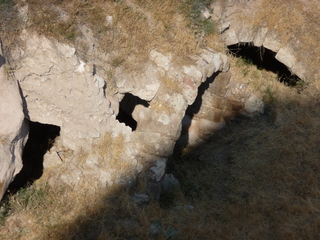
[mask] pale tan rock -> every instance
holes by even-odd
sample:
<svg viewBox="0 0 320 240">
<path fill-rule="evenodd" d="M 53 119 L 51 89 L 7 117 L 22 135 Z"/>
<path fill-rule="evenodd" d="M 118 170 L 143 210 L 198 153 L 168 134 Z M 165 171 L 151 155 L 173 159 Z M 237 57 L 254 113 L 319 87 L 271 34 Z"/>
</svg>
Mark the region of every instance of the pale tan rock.
<svg viewBox="0 0 320 240">
<path fill-rule="evenodd" d="M 64 146 L 73 150 L 86 149 L 90 149 L 93 139 L 101 137 L 107 129 L 107 119 L 112 113 L 109 100 L 106 98 L 105 93 L 106 84 L 103 78 L 95 74 L 93 64 L 86 63 L 77 57 L 75 48 L 68 45 L 51 41 L 47 38 L 24 32 L 21 37 L 25 42 L 25 47 L 21 53 L 20 58 L 15 62 L 20 66 L 15 72 L 16 78 L 20 81 L 21 89 L 26 101 L 28 116 L 29 120 L 43 123 L 56 125 L 61 127 L 61 138 Z"/>
<path fill-rule="evenodd" d="M 142 152 L 143 152 L 157 156 L 166 157 L 170 156 L 173 152 L 173 149 L 175 142 L 167 138 L 164 138 L 160 133 L 156 133 L 148 132 L 149 133 L 141 132 L 133 132 L 131 135 L 131 143 L 134 147 L 136 149 Z"/>
<path fill-rule="evenodd" d="M 254 46 L 259 47 L 261 47 L 263 44 L 268 31 L 268 28 L 266 27 L 262 27 L 261 29 L 260 27 L 256 35 L 253 40 Z"/>
<path fill-rule="evenodd" d="M 285 65 L 290 69 L 295 65 L 297 61 L 295 56 L 290 48 L 286 47 L 282 47 L 278 52 L 275 57 L 276 59 Z"/>
<path fill-rule="evenodd" d="M 205 139 L 212 135 L 215 132 L 221 129 L 225 126 L 225 122 L 223 120 L 219 122 L 216 122 L 205 119 L 200 119 L 199 122 L 199 134 L 202 139 Z"/>
<path fill-rule="evenodd" d="M 234 45 L 234 44 L 238 44 L 240 42 L 236 31 L 237 30 L 231 29 L 226 31 L 228 33 L 226 34 L 225 35 L 225 41 L 227 46 Z"/>
<path fill-rule="evenodd" d="M 138 123 L 136 131 L 149 133 L 149 132 L 162 134 L 166 138 L 168 138 L 175 142 L 179 137 L 181 126 L 181 117 L 177 114 L 169 114 L 165 112 L 161 113 L 158 113 L 149 108 L 147 108 L 139 104 L 134 110 L 133 117 Z"/>
<path fill-rule="evenodd" d="M 50 151 L 51 152 L 47 152 L 44 156 L 43 166 L 44 168 L 55 167 L 60 165 L 64 162 L 59 154 L 58 149 L 57 149 L 53 147 Z"/>
<path fill-rule="evenodd" d="M 170 54 L 166 55 L 154 50 L 150 51 L 150 60 L 139 71 L 125 72 L 122 66 L 117 67 L 113 73 L 112 78 L 107 82 L 96 66 L 78 57 L 75 48 L 24 31 L 21 37 L 25 42 L 25 48 L 16 51 L 16 61 L 19 66 L 15 74 L 20 82 L 27 106 L 28 118 L 32 121 L 60 126 L 60 135 L 62 148 L 72 149 L 74 158 L 69 156 L 59 162 L 58 150 L 47 154 L 45 167 L 54 166 L 64 169 L 59 179 L 72 186 L 80 185 L 87 181 L 83 176 L 93 179 L 100 185 L 117 183 L 118 175 L 110 169 L 105 167 L 101 168 L 101 164 L 106 167 L 109 163 L 96 151 L 95 146 L 108 143 L 112 149 L 117 143 L 116 149 L 122 149 L 118 156 L 132 167 L 127 171 L 140 171 L 143 167 L 139 159 L 146 159 L 151 162 L 160 157 L 167 158 L 172 154 L 175 142 L 179 138 L 182 120 L 188 105 L 193 103 L 197 97 L 200 84 L 217 71 L 227 71 L 229 67 L 227 56 L 209 49 L 203 50 L 198 56 L 193 56 L 194 62 L 187 66 L 179 67 L 172 64 Z M 156 109 L 139 105 L 135 106 L 132 116 L 137 122 L 137 127 L 135 131 L 116 119 L 119 110 L 120 102 L 127 92 L 150 103 Z M 165 75 L 175 80 L 178 85 L 170 89 L 162 84 L 161 80 Z M 227 82 L 225 80 L 219 89 L 222 91 Z M 82 159 L 80 164 L 76 163 L 77 159 Z"/>
<path fill-rule="evenodd" d="M 190 125 L 188 126 L 188 130 L 187 137 L 188 145 L 193 146 L 197 145 L 199 142 L 200 137 L 199 128 L 199 121 L 195 119 L 189 119 Z M 188 118 L 189 118 L 189 116 L 185 116 Z"/>
<path fill-rule="evenodd" d="M 275 33 L 269 31 L 265 38 L 263 43 L 263 47 L 264 47 L 274 52 L 278 52 L 282 46 L 282 45 Z"/>
<path fill-rule="evenodd" d="M 166 71 L 168 71 L 170 68 L 171 58 L 173 57 L 169 56 L 169 57 L 155 50 L 151 50 L 150 53 L 150 59 L 156 63 L 157 67 L 158 67 Z"/>
<path fill-rule="evenodd" d="M 255 94 L 253 94 L 247 98 L 244 103 L 244 109 L 247 114 L 260 113 L 262 113 L 263 115 L 264 111 L 265 105 L 262 99 L 262 98 Z"/>
<path fill-rule="evenodd" d="M 300 79 L 304 79 L 306 75 L 306 70 L 304 66 L 302 65 L 303 64 L 298 62 L 297 64 L 293 66 L 291 70 L 292 70 L 293 73 L 297 75 Z"/>
<path fill-rule="evenodd" d="M 19 87 L 16 81 L 7 78 L 5 67 L 5 60 L 2 54 L 2 47 L 0 42 L 0 117 L 0 188 L 0 201 L 8 186 L 21 169 L 22 167 L 22 151 L 27 139 L 28 131 L 28 127 L 24 118 L 22 98 L 19 91 Z"/>
<path fill-rule="evenodd" d="M 155 96 L 160 86 L 159 77 L 160 79 L 160 73 L 158 69 L 154 66 L 150 64 L 147 64 L 142 72 L 138 73 L 134 72 L 129 74 L 124 72 L 123 69 L 119 68 L 116 71 L 114 79 L 116 82 L 117 88 L 120 93 L 127 93 L 129 92 L 134 95 L 144 100 L 148 101 L 152 100 Z"/>
</svg>

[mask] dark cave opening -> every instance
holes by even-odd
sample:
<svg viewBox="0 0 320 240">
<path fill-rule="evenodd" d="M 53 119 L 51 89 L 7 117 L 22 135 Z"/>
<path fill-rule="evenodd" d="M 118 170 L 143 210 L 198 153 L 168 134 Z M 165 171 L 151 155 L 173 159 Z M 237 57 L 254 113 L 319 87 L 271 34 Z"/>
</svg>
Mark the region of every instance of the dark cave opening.
<svg viewBox="0 0 320 240">
<path fill-rule="evenodd" d="M 137 126 L 137 122 L 136 121 L 132 116 L 133 111 L 136 106 L 138 105 L 142 105 L 145 107 L 149 107 L 149 103 L 147 101 L 140 98 L 129 93 L 125 93 L 124 97 L 123 98 L 120 103 L 119 112 L 116 118 L 119 122 L 123 123 L 127 126 L 129 126 L 132 130 L 132 131 L 136 130 Z"/>
<path fill-rule="evenodd" d="M 56 137 L 60 135 L 60 127 L 58 126 L 36 122 L 29 121 L 29 136 L 23 151 L 22 159 L 23 163 L 23 167 L 19 174 L 17 174 L 13 182 L 9 185 L 8 190 L 11 193 L 16 191 L 23 187 L 27 186 L 31 184 L 42 176 L 43 172 L 43 162 L 45 153 L 50 150 L 54 143 Z"/>
<path fill-rule="evenodd" d="M 288 67 L 279 61 L 275 57 L 277 53 L 263 47 L 257 47 L 250 43 L 240 43 L 238 44 L 228 46 L 228 52 L 239 58 L 243 59 L 246 64 L 252 64 L 256 65 L 258 69 L 264 69 L 272 72 L 277 74 L 278 80 L 286 85 L 291 86 L 296 86 L 301 79 L 290 71 Z"/>
</svg>

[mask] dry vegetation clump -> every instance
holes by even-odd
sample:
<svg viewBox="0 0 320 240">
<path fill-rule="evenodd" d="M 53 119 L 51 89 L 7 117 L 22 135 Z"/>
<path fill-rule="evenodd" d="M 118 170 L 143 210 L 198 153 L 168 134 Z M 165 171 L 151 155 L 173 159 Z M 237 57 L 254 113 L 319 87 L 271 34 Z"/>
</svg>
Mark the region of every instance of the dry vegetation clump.
<svg viewBox="0 0 320 240">
<path fill-rule="evenodd" d="M 79 52 L 85 59 L 93 54 L 91 61 L 99 58 L 98 53 L 116 55 L 112 58 L 122 59 L 115 66 L 123 65 L 126 71 L 131 71 L 141 64 L 146 62 L 149 57 L 149 50 L 156 49 L 164 53 L 170 52 L 174 57 L 176 62 L 183 63 L 189 62 L 190 55 L 197 53 L 200 39 L 197 33 L 202 32 L 205 36 L 216 35 L 215 26 L 213 21 L 208 22 L 201 18 L 201 10 L 211 1 L 199 1 L 195 0 L 177 1 L 149 1 L 151 0 L 141 1 L 124 0 L 118 1 L 100 1 L 96 0 L 86 1 L 79 0 L 65 1 L 50 0 L 48 1 L 28 0 L 23 3 L 19 3 L 19 8 L 24 5 L 28 5 L 29 17 L 27 27 L 36 32 L 75 45 Z M 89 52 L 90 47 L 82 40 L 89 36 L 96 49 L 95 53 Z"/>
<path fill-rule="evenodd" d="M 21 32 L 21 20 L 19 16 L 19 14 L 12 0 L 1 0 L 0 3 L 0 44 L 2 41 L 2 46 L 3 54 L 7 57 L 6 62 L 10 61 L 10 50 L 13 46 L 17 45 L 17 38 Z"/>
<path fill-rule="evenodd" d="M 123 156 L 123 149 L 124 149 L 126 144 L 127 144 L 123 135 L 119 134 L 118 136 L 114 137 L 110 134 L 108 132 L 103 138 L 103 139 L 95 144 L 95 148 L 96 152 L 102 159 L 100 162 L 101 166 L 100 167 L 104 169 L 108 169 L 110 171 L 114 171 L 120 173 L 132 168 L 132 163 Z"/>
<path fill-rule="evenodd" d="M 285 86 L 277 81 L 276 74 L 261 70 L 242 59 L 230 58 L 231 70 L 234 78 L 240 82 L 247 83 L 250 90 L 260 92 L 268 106 L 264 115 L 253 118 L 238 118 L 230 122 L 226 128 L 214 135 L 208 143 L 183 155 L 175 155 L 170 159 L 168 171 L 176 176 L 180 182 L 180 186 L 162 195 L 159 201 L 151 201 L 147 204 L 137 204 L 132 200 L 133 193 L 145 190 L 141 183 L 130 189 L 121 186 L 104 189 L 94 193 L 86 189 L 77 192 L 66 186 L 52 187 L 38 183 L 28 188 L 22 189 L 2 202 L 0 210 L 0 239 L 190 239 L 318 239 L 320 226 L 319 151 L 320 112 L 319 81 L 315 79 L 308 87 L 299 93 L 296 89 Z M 128 63 L 125 56 L 136 55 L 143 59 L 151 48 L 160 48 L 180 57 L 185 57 L 197 50 L 197 40 L 194 34 L 194 28 L 184 29 L 189 22 L 182 17 L 185 10 L 177 11 L 179 2 L 161 1 L 43 1 L 27 0 L 31 12 L 41 9 L 45 21 L 38 26 L 34 18 L 29 27 L 40 33 L 49 35 L 53 37 L 64 36 L 66 40 L 76 42 L 81 33 L 78 24 L 88 24 L 93 29 L 95 38 L 108 44 L 99 46 L 107 52 L 120 48 L 118 55 L 112 59 L 114 67 Z M 125 141 L 120 134 L 116 139 L 106 135 L 102 142 L 96 146 L 97 153 L 108 161 L 105 166 L 122 171 L 127 166 L 125 162 L 120 162 L 123 146 Z M 273 1 L 273 8 L 263 4 L 268 15 L 260 15 L 269 26 L 275 29 L 281 11 L 285 11 L 288 1 Z M 295 21 L 300 24 L 301 18 L 296 16 L 295 1 L 290 9 L 294 13 L 281 23 L 281 28 Z M 113 17 L 114 26 L 102 26 L 101 21 L 107 15 Z M 172 79 L 165 79 L 164 84 L 176 86 Z M 95 13 L 96 18 L 89 13 Z"/>
</svg>

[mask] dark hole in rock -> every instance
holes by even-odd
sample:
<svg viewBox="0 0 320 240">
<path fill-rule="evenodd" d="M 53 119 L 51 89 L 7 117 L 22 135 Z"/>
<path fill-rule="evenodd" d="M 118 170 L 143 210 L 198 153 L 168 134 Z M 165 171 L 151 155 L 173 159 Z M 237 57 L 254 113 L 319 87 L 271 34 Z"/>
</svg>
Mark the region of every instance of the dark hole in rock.
<svg viewBox="0 0 320 240">
<path fill-rule="evenodd" d="M 287 66 L 280 62 L 275 58 L 276 54 L 277 53 L 263 47 L 256 47 L 251 43 L 241 43 L 237 44 L 228 46 L 228 51 L 235 56 L 243 58 L 245 64 L 252 64 L 256 65 L 260 69 L 264 69 L 276 73 L 278 76 L 279 81 L 289 86 L 296 86 L 301 79 L 290 71 Z"/>
<path fill-rule="evenodd" d="M 136 130 L 137 126 L 137 123 L 135 119 L 133 119 L 132 114 L 135 107 L 135 106 L 140 105 L 147 107 L 149 106 L 149 104 L 146 100 L 142 100 L 142 99 L 129 93 L 125 93 L 125 95 L 120 103 L 119 113 L 118 114 L 116 119 L 120 122 L 124 123 L 125 125 L 130 127 L 133 131 Z"/>
<path fill-rule="evenodd" d="M 56 137 L 60 135 L 60 127 L 58 126 L 29 121 L 29 136 L 23 151 L 23 155 L 22 157 L 23 163 L 23 167 L 19 174 L 18 173 L 13 182 L 9 185 L 8 192 L 14 192 L 18 190 L 23 187 L 27 186 L 31 184 L 42 176 L 43 170 L 43 162 L 45 153 L 52 147 Z"/>
</svg>

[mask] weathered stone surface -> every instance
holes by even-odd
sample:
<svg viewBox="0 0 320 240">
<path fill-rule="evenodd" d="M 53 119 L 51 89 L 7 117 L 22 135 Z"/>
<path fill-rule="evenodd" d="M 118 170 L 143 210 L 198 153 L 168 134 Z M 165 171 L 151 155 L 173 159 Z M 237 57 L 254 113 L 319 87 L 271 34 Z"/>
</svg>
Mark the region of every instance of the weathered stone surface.
<svg viewBox="0 0 320 240">
<path fill-rule="evenodd" d="M 194 104 L 188 109 L 187 114 L 192 113 L 192 116 L 186 115 L 182 121 L 182 130 L 178 145 L 188 144 L 192 146 L 196 146 L 202 143 L 220 129 L 225 126 L 226 121 L 233 118 L 238 114 L 252 115 L 256 113 L 263 113 L 264 109 L 264 104 L 260 96 L 248 93 L 248 86 L 247 84 L 236 81 L 236 79 L 232 79 L 232 75 L 227 72 L 225 73 L 221 72 L 213 80 L 213 82 L 207 85 L 202 95 L 198 97 Z"/>
<path fill-rule="evenodd" d="M 231 75 L 228 71 L 227 73 L 222 73 L 218 74 L 216 78 L 215 77 L 213 84 L 212 82 L 212 87 L 209 89 L 212 89 L 211 92 L 213 94 L 220 97 L 224 97 L 226 94 L 228 89 L 228 85 L 230 81 Z"/>
<path fill-rule="evenodd" d="M 199 134 L 202 139 L 206 139 L 211 136 L 212 136 L 212 134 L 221 129 L 225 126 L 225 123 L 222 119 L 220 122 L 216 122 L 205 119 L 200 119 L 199 122 Z"/>
<path fill-rule="evenodd" d="M 114 158 L 115 153 L 120 162 L 126 158 L 125 164 L 131 167 L 128 171 L 141 171 L 142 167 L 140 160 L 154 162 L 160 157 L 165 159 L 172 154 L 175 142 L 179 137 L 182 119 L 188 105 L 194 102 L 198 94 L 198 87 L 216 72 L 229 70 L 228 56 L 216 52 L 211 49 L 203 49 L 199 55 L 193 56 L 194 62 L 187 66 L 176 66 L 172 63 L 170 54 L 165 55 L 155 50 L 150 50 L 150 61 L 145 63 L 139 71 L 125 72 L 123 66 L 115 67 L 111 77 L 101 74 L 99 66 L 86 62 L 78 56 L 75 48 L 24 31 L 20 38 L 25 42 L 24 47 L 15 51 L 14 58 L 18 67 L 15 74 L 21 85 L 23 95 L 26 101 L 26 111 L 30 120 L 48 124 L 52 124 L 60 127 L 61 147 L 45 155 L 45 167 L 57 166 L 62 169 L 60 180 L 72 186 L 85 184 L 84 175 L 93 180 L 99 185 L 113 184 L 121 181 L 114 170 L 107 169 L 109 158 Z M 119 111 L 119 103 L 127 92 L 148 102 L 150 107 L 139 105 L 133 106 L 132 116 L 137 122 L 137 127 L 134 131 L 116 118 Z M 216 82 L 217 88 L 216 93 L 222 91 L 221 96 L 225 94 L 228 78 Z M 177 83 L 172 89 L 160 81 L 166 75 Z M 61 160 L 58 153 L 65 151 L 72 150 L 74 156 L 66 154 Z M 100 153 L 105 148 L 112 152 L 104 156 Z M 94 41 L 89 33 L 85 41 Z M 81 159 L 81 163 L 74 165 L 75 159 Z M 114 56 L 111 54 L 104 54 L 100 58 Z M 93 47 L 89 44 L 89 51 L 94 51 Z M 106 63 L 111 62 L 105 58 Z M 103 69 L 109 69 L 105 65 Z M 100 149 L 97 154 L 96 148 Z"/>
<path fill-rule="evenodd" d="M 183 77 L 182 84 L 182 93 L 185 99 L 190 106 L 194 101 L 196 99 L 198 91 L 198 86 L 201 84 L 197 85 L 194 81 L 191 80 L 193 79 L 186 75 Z"/>
<path fill-rule="evenodd" d="M 199 85 L 213 75 L 213 73 L 220 71 L 228 71 L 229 67 L 229 64 L 226 56 L 222 54 L 216 52 L 212 50 L 206 50 L 201 51 L 203 52 L 196 58 L 195 57 L 196 62 L 196 66 L 186 66 L 182 67 L 183 71 L 181 82 L 182 93 L 186 100 L 190 106 L 195 100 L 198 94 L 198 89 Z"/>
<path fill-rule="evenodd" d="M 238 36 L 239 42 L 253 42 L 254 40 L 254 35 L 255 37 L 253 30 L 254 29 L 250 26 L 242 25 L 241 26 L 238 31 Z"/>
<path fill-rule="evenodd" d="M 135 149 L 139 150 L 139 151 L 151 154 L 157 156 L 162 156 L 167 157 L 171 155 L 173 151 L 174 143 L 173 141 L 167 138 L 164 138 L 160 133 L 156 133 L 148 132 L 149 133 L 141 132 L 133 132 L 131 135 L 131 142 Z"/>
<path fill-rule="evenodd" d="M 269 31 L 265 38 L 264 42 L 263 43 L 263 47 L 267 48 L 268 49 L 273 51 L 274 52 L 278 52 L 282 46 L 281 42 L 280 42 L 275 33 Z"/>
<path fill-rule="evenodd" d="M 59 154 L 58 149 L 57 150 L 54 146 L 53 148 L 51 148 L 50 152 L 46 153 L 44 156 L 43 166 L 44 168 L 55 167 L 60 165 L 64 162 Z"/>
<path fill-rule="evenodd" d="M 150 59 L 156 63 L 157 67 L 166 71 L 168 71 L 170 68 L 171 57 L 168 57 L 159 52 L 155 50 L 151 50 L 150 53 Z"/>
<path fill-rule="evenodd" d="M 225 35 L 225 41 L 227 46 L 234 45 L 234 44 L 238 44 L 240 41 L 237 35 L 237 34 L 236 30 L 232 29 L 226 31 L 229 33 Z"/>
<path fill-rule="evenodd" d="M 172 108 L 174 112 L 175 113 L 180 115 L 180 119 L 183 116 L 187 107 L 187 103 L 184 98 L 182 94 L 178 93 L 174 93 L 170 95 L 168 95 L 168 94 L 163 97 L 168 99 L 166 101 L 167 105 Z"/>
<path fill-rule="evenodd" d="M 262 27 L 261 29 L 260 27 L 256 35 L 253 40 L 254 46 L 259 47 L 261 47 L 263 44 L 268 31 L 268 28 L 266 27 Z"/>
<path fill-rule="evenodd" d="M 99 76 L 95 72 L 93 64 L 87 64 L 77 57 L 75 48 L 62 44 L 50 41 L 46 38 L 26 33 L 20 37 L 26 42 L 25 47 L 17 60 L 19 67 L 15 73 L 16 78 L 19 80 L 25 100 L 29 119 L 33 121 L 60 126 L 63 145 L 73 150 L 86 149 L 90 148 L 91 143 L 94 138 L 98 138 L 106 132 L 107 120 L 112 112 L 110 109 L 110 102 L 106 99 L 105 92 L 106 84 L 104 80 Z"/>
<path fill-rule="evenodd" d="M 201 82 L 204 77 L 203 78 L 203 73 L 201 71 L 200 72 L 196 66 L 183 66 L 183 68 L 182 68 L 184 73 L 189 76 L 194 80 L 194 82 L 199 84 L 199 82 Z M 206 78 L 207 74 L 207 72 L 205 76 Z"/>
<path fill-rule="evenodd" d="M 296 58 L 293 53 L 292 50 L 287 47 L 282 47 L 278 52 L 275 57 L 276 59 L 285 65 L 289 68 L 291 69 L 296 63 L 297 62 Z"/>
<path fill-rule="evenodd" d="M 262 102 L 262 98 L 254 94 L 253 94 L 247 98 L 244 103 L 244 108 L 245 112 L 249 114 L 256 113 L 264 113 L 264 109 L 265 105 L 263 101 Z"/>
<path fill-rule="evenodd" d="M 179 137 L 181 125 L 181 117 L 176 114 L 169 114 L 165 112 L 159 114 L 151 109 L 150 108 L 146 108 L 140 105 L 135 107 L 133 114 L 132 113 L 133 117 L 138 123 L 136 131 L 143 132 L 155 133 L 159 133 L 175 142 Z"/>
<path fill-rule="evenodd" d="M 160 73 L 155 66 L 151 65 L 152 64 L 147 64 L 142 72 L 138 74 L 134 72 L 129 74 L 124 72 L 123 68 L 117 68 L 114 78 L 116 82 L 117 88 L 120 93 L 127 93 L 129 92 L 138 97 L 144 100 L 148 101 L 152 100 L 155 96 L 160 86 L 159 77 L 160 79 Z"/>
<path fill-rule="evenodd" d="M 2 198 L 8 186 L 22 167 L 22 151 L 26 141 L 28 133 L 28 127 L 24 117 L 22 100 L 17 82 L 13 80 L 9 80 L 6 75 L 5 68 L 5 60 L 2 54 L 1 47 L 2 47 L 0 42 L 0 117 L 0 168 L 0 199 Z"/>
<path fill-rule="evenodd" d="M 156 160 L 156 164 L 152 167 L 150 169 L 153 173 L 154 174 L 153 178 L 157 181 L 160 181 L 164 175 L 165 174 L 167 159 L 165 158 L 161 158 Z"/>
<path fill-rule="evenodd" d="M 304 79 L 306 75 L 306 68 L 301 64 L 303 63 L 297 63 L 296 65 L 291 68 L 293 69 L 291 69 L 293 73 L 297 75 L 300 79 Z"/>
</svg>

